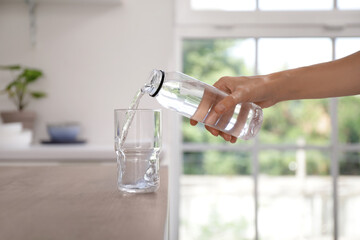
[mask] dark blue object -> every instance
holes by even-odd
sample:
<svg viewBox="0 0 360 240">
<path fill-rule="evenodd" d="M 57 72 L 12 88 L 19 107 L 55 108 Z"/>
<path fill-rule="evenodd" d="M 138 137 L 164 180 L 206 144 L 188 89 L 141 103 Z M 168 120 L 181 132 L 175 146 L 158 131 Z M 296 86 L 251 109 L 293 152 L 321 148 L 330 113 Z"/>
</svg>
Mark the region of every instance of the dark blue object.
<svg viewBox="0 0 360 240">
<path fill-rule="evenodd" d="M 85 144 L 86 142 L 86 140 L 80 140 L 82 139 L 78 140 L 78 139 L 74 141 L 63 141 L 65 142 L 59 141 L 45 140 L 41 140 L 41 143 L 44 144 L 50 145 L 52 144 L 56 145 L 61 144 Z"/>
<path fill-rule="evenodd" d="M 72 142 L 76 141 L 78 135 L 80 131 L 80 126 L 78 125 L 70 124 L 72 125 L 66 124 L 62 124 L 64 125 L 48 125 L 47 127 L 48 133 L 51 139 L 51 141 L 56 142 Z"/>
</svg>

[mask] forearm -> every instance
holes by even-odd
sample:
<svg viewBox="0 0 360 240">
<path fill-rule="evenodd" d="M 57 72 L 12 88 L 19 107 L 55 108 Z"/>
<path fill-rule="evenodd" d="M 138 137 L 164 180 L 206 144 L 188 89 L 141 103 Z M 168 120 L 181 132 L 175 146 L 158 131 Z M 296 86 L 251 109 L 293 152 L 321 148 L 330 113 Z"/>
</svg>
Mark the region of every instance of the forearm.
<svg viewBox="0 0 360 240">
<path fill-rule="evenodd" d="M 299 99 L 306 99 L 323 98 L 344 96 L 360 94 L 360 50 L 359 52 L 338 60 L 295 69 L 288 70 L 272 74 L 269 75 L 269 83 L 274 90 L 275 98 L 280 101 Z"/>
</svg>

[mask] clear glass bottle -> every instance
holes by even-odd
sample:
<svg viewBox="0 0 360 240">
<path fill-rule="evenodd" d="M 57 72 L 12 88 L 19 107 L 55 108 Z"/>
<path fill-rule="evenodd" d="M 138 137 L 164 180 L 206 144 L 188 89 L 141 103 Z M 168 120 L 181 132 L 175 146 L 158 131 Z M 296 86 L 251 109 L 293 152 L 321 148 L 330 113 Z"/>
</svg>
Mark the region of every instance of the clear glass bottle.
<svg viewBox="0 0 360 240">
<path fill-rule="evenodd" d="M 159 70 L 153 70 L 149 80 L 149 84 L 145 85 L 145 90 L 150 96 L 155 97 L 158 102 L 164 107 L 168 109 L 173 110 L 188 118 L 192 119 L 231 135 L 235 137 L 247 140 L 255 136 L 258 132 L 262 124 L 263 118 L 262 108 L 253 103 L 247 103 L 237 104 L 235 108 L 223 114 L 219 117 L 214 118 L 212 113 L 212 107 L 216 105 L 219 101 L 228 96 L 228 94 L 210 85 L 179 72 L 166 72 Z"/>
</svg>

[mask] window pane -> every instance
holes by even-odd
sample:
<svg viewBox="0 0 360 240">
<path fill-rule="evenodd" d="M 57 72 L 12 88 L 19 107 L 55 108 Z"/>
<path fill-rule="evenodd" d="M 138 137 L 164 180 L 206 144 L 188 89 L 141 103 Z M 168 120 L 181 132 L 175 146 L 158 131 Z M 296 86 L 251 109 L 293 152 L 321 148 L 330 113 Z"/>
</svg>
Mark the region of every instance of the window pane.
<svg viewBox="0 0 360 240">
<path fill-rule="evenodd" d="M 213 85 L 217 80 L 223 76 L 229 76 L 252 75 L 254 74 L 255 55 L 255 39 L 189 39 L 183 41 L 183 72 L 188 75 Z M 189 124 L 189 120 L 184 118 L 183 123 L 183 141 L 186 142 L 211 143 L 224 143 L 225 141 L 220 137 L 215 137 L 206 131 L 204 127 L 199 124 L 201 126 L 194 127 Z M 243 143 L 245 141 L 238 141 Z"/>
<path fill-rule="evenodd" d="M 256 6 L 255 0 L 211 0 L 213 1 L 205 0 L 191 0 L 191 8 L 194 10 L 208 10 L 229 11 L 242 11 L 255 10 Z"/>
<path fill-rule="evenodd" d="M 189 175 L 193 174 L 200 175 L 251 175 L 251 166 L 249 153 L 245 152 L 230 152 L 210 151 L 205 152 L 194 152 L 184 153 L 183 170 L 185 175 Z"/>
<path fill-rule="evenodd" d="M 313 100 L 291 101 L 279 103 L 273 107 L 264 110 L 264 122 L 260 134 L 260 141 L 266 143 L 295 143 L 297 142 L 315 144 L 324 144 L 329 143 L 331 127 L 331 123 L 327 98 L 320 100 Z M 292 68 L 314 64 L 331 60 L 332 56 L 332 44 L 330 39 L 326 38 L 263 38 L 259 40 L 259 74 L 266 74 Z"/>
<path fill-rule="evenodd" d="M 270 108 L 264 109 L 264 119 L 262 127 L 259 133 L 261 143 L 267 143 L 272 144 L 277 143 L 296 144 L 327 144 L 330 142 L 331 126 L 331 122 L 328 104 L 329 100 L 325 99 L 313 100 L 289 101 L 280 103 Z"/>
<path fill-rule="evenodd" d="M 301 67 L 304 66 L 332 60 L 332 41 L 328 38 L 263 38 L 259 40 L 259 57 L 258 61 L 259 65 L 259 74 L 266 74 L 291 68 Z"/>
<path fill-rule="evenodd" d="M 359 95 L 355 96 L 352 96 L 339 98 L 338 106 L 339 138 L 340 143 L 360 143 L 360 107 L 359 109 L 360 103 L 360 96 Z"/>
<path fill-rule="evenodd" d="M 338 1 L 337 4 L 339 9 L 344 10 L 355 10 L 360 9 L 360 1 L 358 0 L 336 0 Z"/>
<path fill-rule="evenodd" d="M 180 194 L 181 198 L 180 205 L 180 240 L 197 239 L 215 240 L 220 239 L 234 240 L 241 239 L 254 239 L 254 199 L 253 194 L 254 188 L 251 173 L 251 160 L 248 153 L 232 153 L 228 152 L 206 151 L 208 152 L 190 153 L 184 153 L 184 173 L 181 177 L 180 181 L 181 187 Z"/>
<path fill-rule="evenodd" d="M 356 96 L 352 96 L 339 98 L 338 107 L 339 136 L 339 141 L 343 143 L 360 143 L 360 127 L 359 123 L 360 119 L 360 108 L 359 110 L 360 102 L 360 96 L 358 95 Z M 335 44 L 336 42 L 336 59 L 341 58 L 351 54 L 360 50 L 360 38 L 337 38 Z"/>
<path fill-rule="evenodd" d="M 338 59 L 349 55 L 358 51 L 360 51 L 360 37 L 356 37 L 358 38 L 337 38 L 335 42 L 335 47 L 336 47 L 335 51 L 335 55 L 336 59 Z"/>
<path fill-rule="evenodd" d="M 333 0 L 315 0 L 317 1 L 309 0 L 291 0 L 293 1 L 285 0 L 259 0 L 259 6 L 260 10 L 329 10 L 333 8 Z"/>
<path fill-rule="evenodd" d="M 315 240 L 322 239 L 333 239 L 332 234 L 332 181 L 329 174 L 330 164 L 329 156 L 323 152 L 299 150 L 295 151 L 262 151 L 259 156 L 260 175 L 259 176 L 259 229 L 260 239 L 274 240 L 283 239 L 311 239 Z"/>
<path fill-rule="evenodd" d="M 360 231 L 359 227 L 360 217 L 359 213 L 360 211 L 360 152 L 344 152 L 340 158 L 339 167 L 339 171 L 338 186 L 339 190 L 338 193 L 339 215 L 339 235 L 342 240 L 355 240 L 360 239 Z"/>
</svg>

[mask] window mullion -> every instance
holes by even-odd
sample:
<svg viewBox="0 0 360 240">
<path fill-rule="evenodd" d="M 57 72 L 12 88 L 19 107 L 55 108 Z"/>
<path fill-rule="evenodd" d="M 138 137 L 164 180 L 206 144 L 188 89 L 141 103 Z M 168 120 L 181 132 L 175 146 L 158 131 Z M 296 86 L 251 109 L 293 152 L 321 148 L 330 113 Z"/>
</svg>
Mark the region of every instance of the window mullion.
<svg viewBox="0 0 360 240">
<path fill-rule="evenodd" d="M 333 192 L 332 190 L 333 206 L 333 228 L 334 234 L 333 239 L 336 240 L 338 239 L 338 200 L 337 202 L 338 196 L 338 187 L 337 183 L 338 175 L 338 160 L 339 154 L 338 139 L 337 135 L 338 133 L 337 110 L 337 100 L 338 99 L 334 98 L 330 100 L 330 110 L 332 126 L 331 143 L 331 168 L 332 182 L 332 186 Z"/>
<path fill-rule="evenodd" d="M 331 134 L 331 170 L 332 182 L 332 186 L 333 192 L 332 190 L 333 206 L 333 239 L 338 240 L 338 186 L 337 182 L 338 178 L 338 162 L 339 152 L 338 129 L 338 122 L 337 105 L 338 101 L 337 98 L 332 98 L 330 101 L 330 111 L 332 131 Z M 332 59 L 335 60 L 335 38 L 332 38 Z"/>
<path fill-rule="evenodd" d="M 179 131 L 174 131 L 172 151 L 171 159 L 169 163 L 169 203 L 168 212 L 169 210 L 168 219 L 168 229 L 169 239 L 174 240 L 179 240 L 180 212 L 180 180 L 182 172 L 183 166 L 183 147 L 181 125 L 182 127 L 182 117 L 172 112 L 172 120 L 174 121 L 175 127 Z M 175 64 L 177 69 L 182 69 L 182 63 L 181 59 L 182 53 L 182 41 L 183 39 L 177 30 L 174 34 L 175 50 L 176 62 Z"/>
<path fill-rule="evenodd" d="M 254 214 L 255 234 L 255 240 L 259 239 L 258 213 L 259 199 L 258 183 L 259 169 L 259 157 L 258 159 L 259 153 L 259 136 L 258 134 L 255 138 L 253 146 L 252 160 L 253 168 L 254 189 L 254 199 L 255 205 L 254 203 L 255 208 L 254 210 L 255 216 Z M 255 68 L 255 75 L 258 75 L 258 38 L 255 38 L 255 64 L 254 62 Z M 257 10 L 258 8 L 258 1 L 260 0 L 257 0 Z"/>
</svg>

